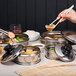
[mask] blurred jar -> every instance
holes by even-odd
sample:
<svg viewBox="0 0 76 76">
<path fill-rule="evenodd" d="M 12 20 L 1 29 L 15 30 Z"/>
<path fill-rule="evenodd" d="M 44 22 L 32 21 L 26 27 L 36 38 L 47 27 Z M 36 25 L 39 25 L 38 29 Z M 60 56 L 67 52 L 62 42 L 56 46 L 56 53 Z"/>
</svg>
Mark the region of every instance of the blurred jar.
<svg viewBox="0 0 76 76">
<path fill-rule="evenodd" d="M 21 24 L 16 24 L 18 25 L 14 24 L 11 24 L 10 27 L 10 31 L 14 33 L 22 33 L 22 31 Z"/>
</svg>

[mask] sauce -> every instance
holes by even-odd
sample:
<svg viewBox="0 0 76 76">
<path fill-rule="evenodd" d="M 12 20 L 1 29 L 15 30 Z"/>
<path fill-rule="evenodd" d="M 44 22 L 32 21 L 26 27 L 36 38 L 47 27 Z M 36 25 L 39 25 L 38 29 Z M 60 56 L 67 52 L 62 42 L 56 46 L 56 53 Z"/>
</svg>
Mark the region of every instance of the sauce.
<svg viewBox="0 0 76 76">
<path fill-rule="evenodd" d="M 45 25 L 45 26 L 48 31 L 52 31 L 55 27 L 55 25 L 53 24 L 49 25 Z"/>
</svg>

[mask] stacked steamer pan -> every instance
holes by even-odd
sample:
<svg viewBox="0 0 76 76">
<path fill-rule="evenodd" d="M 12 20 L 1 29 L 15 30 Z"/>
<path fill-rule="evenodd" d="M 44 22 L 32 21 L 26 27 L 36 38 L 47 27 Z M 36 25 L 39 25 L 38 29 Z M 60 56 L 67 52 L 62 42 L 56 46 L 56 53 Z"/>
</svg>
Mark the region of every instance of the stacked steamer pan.
<svg viewBox="0 0 76 76">
<path fill-rule="evenodd" d="M 6 48 L 4 47 L 8 45 L 8 51 L 12 50 L 10 49 L 9 45 L 13 46 L 18 46 L 19 44 L 23 45 L 27 45 L 28 43 L 28 39 L 29 41 L 28 35 L 20 33 L 19 34 L 15 34 L 15 38 L 12 39 L 10 38 L 6 35 L 2 33 L 0 33 L 0 62 L 2 58 L 2 56 L 7 52 L 3 49 Z"/>
<path fill-rule="evenodd" d="M 3 62 L 3 64 L 9 62 L 10 61 L 14 61 L 16 63 L 26 65 L 35 64 L 39 62 L 40 62 L 41 58 L 40 60 L 40 49 L 38 47 L 34 46 L 28 46 L 29 38 L 30 37 L 26 34 L 16 34 L 16 35 L 13 42 L 9 43 L 11 42 L 8 42 L 8 38 L 9 39 L 6 35 L 1 34 L 3 35 L 0 36 L 3 41 L 4 39 L 4 42 L 0 43 L 2 47 L 4 50 L 1 50 L 6 52 L 2 55 L 2 56 L 0 60 L 2 64 Z"/>
<path fill-rule="evenodd" d="M 29 37 L 31 37 L 25 34 L 17 34 L 16 37 L 18 41 L 19 42 L 12 42 L 10 46 L 10 41 L 8 44 L 8 37 L 2 34 L 3 35 L 0 35 L 1 38 L 0 39 L 4 42 L 0 43 L 3 47 L 5 51 L 5 52 L 1 58 L 1 60 L 0 58 L 1 63 L 6 63 L 10 61 L 14 61 L 15 63 L 28 65 L 33 64 L 35 64 L 41 61 L 40 55 L 41 53 L 39 47 L 35 46 L 26 46 L 28 45 Z M 65 32 L 64 34 L 60 32 L 62 31 L 48 31 L 46 32 L 45 32 L 42 34 L 40 39 L 41 43 L 45 44 L 45 57 L 49 59 L 53 59 L 57 60 L 68 61 L 66 62 L 70 61 L 72 61 L 76 58 L 75 57 L 72 47 L 69 43 L 67 38 L 65 36 Z M 16 41 L 15 39 L 14 41 Z M 20 41 L 21 40 L 23 41 Z"/>
<path fill-rule="evenodd" d="M 41 39 L 40 39 L 42 43 L 44 43 L 46 45 L 52 44 L 56 44 L 65 42 L 65 41 L 61 33 L 61 31 L 46 31 L 48 32 L 44 32 L 41 36 Z"/>
<path fill-rule="evenodd" d="M 1 48 L 0 52 L 1 50 L 0 56 L 1 56 L 6 52 L 3 50 L 6 45 L 10 44 L 11 45 L 15 45 L 15 46 L 20 44 L 23 45 L 27 45 L 28 43 L 28 39 L 29 41 L 28 35 L 24 34 L 17 34 L 16 33 L 15 38 L 12 39 L 10 38 L 6 35 L 2 33 L 0 33 L 0 50 Z"/>
<path fill-rule="evenodd" d="M 40 39 L 43 44 L 45 44 L 45 57 L 49 59 L 52 59 L 66 61 L 73 61 L 75 59 L 75 55 L 74 55 L 72 47 L 68 42 L 69 41 L 65 39 L 64 36 L 65 35 L 62 35 L 61 31 L 46 31 L 48 32 L 44 32 L 41 36 L 41 39 Z"/>
<path fill-rule="evenodd" d="M 7 36 L 7 35 L 0 33 L 0 46 L 4 46 L 3 47 L 9 44 L 14 45 L 22 44 L 23 45 L 27 45 L 28 43 L 29 38 L 28 35 L 20 33 L 21 34 L 15 34 L 15 38 L 12 38 L 12 39 Z"/>
</svg>

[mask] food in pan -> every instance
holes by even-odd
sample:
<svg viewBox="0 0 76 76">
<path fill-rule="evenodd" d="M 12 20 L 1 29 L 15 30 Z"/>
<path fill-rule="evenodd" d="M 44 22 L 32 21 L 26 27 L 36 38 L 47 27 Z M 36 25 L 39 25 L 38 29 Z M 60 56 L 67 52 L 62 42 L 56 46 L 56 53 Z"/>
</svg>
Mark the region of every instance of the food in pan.
<svg viewBox="0 0 76 76">
<path fill-rule="evenodd" d="M 3 57 L 2 58 L 1 56 L 0 61 L 2 61 Z"/>
<path fill-rule="evenodd" d="M 48 39 L 54 39 L 63 38 L 63 36 L 61 35 L 48 35 L 48 34 L 43 38 Z"/>
<path fill-rule="evenodd" d="M 45 26 L 48 31 L 52 31 L 55 27 L 55 25 L 53 24 L 49 24 L 51 25 L 45 25 Z"/>
<path fill-rule="evenodd" d="M 25 49 L 27 50 L 24 50 L 20 53 L 23 54 L 30 54 L 37 53 L 39 51 L 31 49 Z"/>
<path fill-rule="evenodd" d="M 2 52 L 2 48 L 0 46 L 0 55 Z"/>
<path fill-rule="evenodd" d="M 38 47 L 34 46 L 25 46 L 25 48 L 21 53 L 21 55 L 25 56 L 24 57 L 24 61 L 30 63 L 30 62 L 34 62 L 38 60 L 38 55 L 39 57 L 38 53 L 39 55 L 39 51 Z"/>
<path fill-rule="evenodd" d="M 49 32 L 45 32 L 40 36 L 44 39 L 56 39 L 63 38 L 63 36 L 60 32 L 56 31 L 47 31 Z"/>
<path fill-rule="evenodd" d="M 53 38 L 55 39 L 59 38 L 63 38 L 63 36 L 61 35 L 54 35 Z"/>
<path fill-rule="evenodd" d="M 19 34 L 15 35 L 15 38 L 3 37 L 5 38 L 0 38 L 0 43 L 10 43 L 23 41 L 28 39 L 28 35 L 24 34 Z"/>
</svg>

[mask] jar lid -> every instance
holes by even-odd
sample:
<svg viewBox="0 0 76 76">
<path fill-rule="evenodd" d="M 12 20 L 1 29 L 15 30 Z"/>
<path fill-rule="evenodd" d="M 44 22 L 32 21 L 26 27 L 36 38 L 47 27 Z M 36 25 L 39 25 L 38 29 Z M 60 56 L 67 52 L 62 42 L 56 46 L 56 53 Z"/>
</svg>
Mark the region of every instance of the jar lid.
<svg viewBox="0 0 76 76">
<path fill-rule="evenodd" d="M 21 45 L 19 45 L 14 48 L 13 47 L 12 45 L 7 45 L 5 48 L 6 53 L 2 56 L 2 58 L 1 63 L 5 63 L 14 59 L 18 56 L 19 56 L 19 55 L 23 49 L 24 47 Z"/>
<path fill-rule="evenodd" d="M 76 32 L 72 31 L 63 31 L 62 33 L 65 38 L 66 39 L 71 42 L 76 44 Z"/>
<path fill-rule="evenodd" d="M 55 51 L 60 60 L 64 61 L 64 62 L 68 61 L 66 62 L 73 61 L 75 58 L 75 56 L 71 45 L 69 44 L 57 44 L 55 47 Z"/>
</svg>

